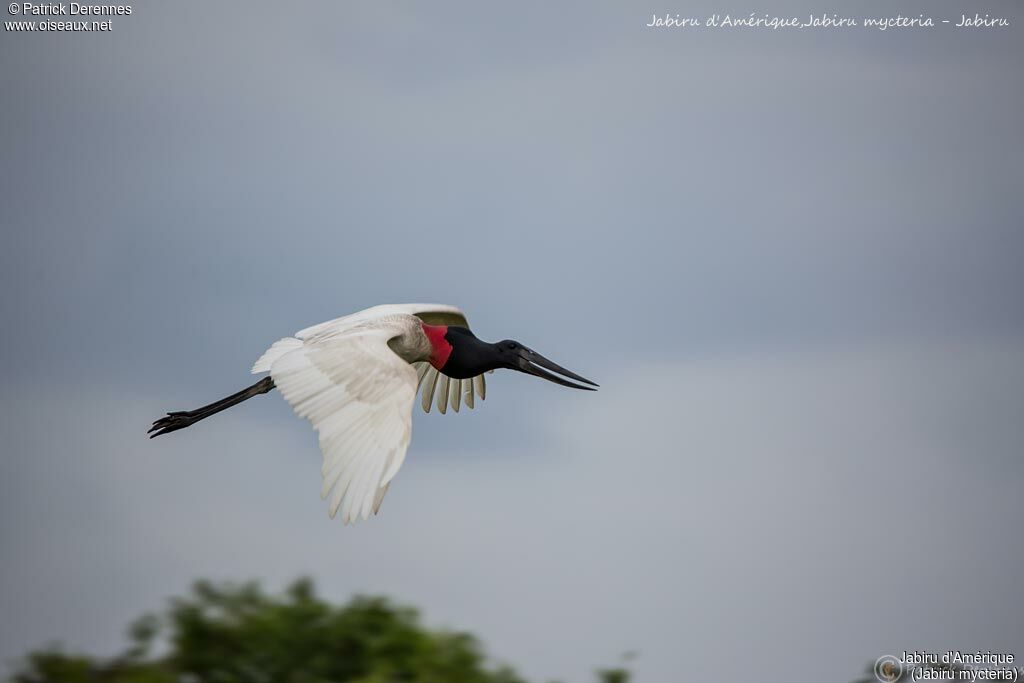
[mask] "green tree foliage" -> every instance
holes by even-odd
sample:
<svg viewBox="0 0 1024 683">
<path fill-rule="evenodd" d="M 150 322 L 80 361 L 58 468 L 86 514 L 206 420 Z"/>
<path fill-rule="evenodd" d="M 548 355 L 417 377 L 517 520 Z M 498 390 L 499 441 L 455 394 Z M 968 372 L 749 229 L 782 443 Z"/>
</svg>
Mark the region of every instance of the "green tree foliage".
<svg viewBox="0 0 1024 683">
<path fill-rule="evenodd" d="M 217 585 L 200 580 L 189 596 L 173 600 L 166 615 L 142 617 L 129 628 L 130 645 L 124 654 L 108 659 L 69 654 L 53 649 L 29 654 L 11 679 L 17 683 L 314 683 L 339 682 L 368 683 L 522 683 L 513 669 L 489 664 L 477 640 L 471 634 L 428 629 L 421 624 L 416 610 L 395 605 L 383 598 L 359 597 L 338 608 L 318 597 L 310 580 L 299 580 L 281 596 L 267 596 L 256 583 Z M 619 682 L 627 678 L 605 678 Z"/>
</svg>

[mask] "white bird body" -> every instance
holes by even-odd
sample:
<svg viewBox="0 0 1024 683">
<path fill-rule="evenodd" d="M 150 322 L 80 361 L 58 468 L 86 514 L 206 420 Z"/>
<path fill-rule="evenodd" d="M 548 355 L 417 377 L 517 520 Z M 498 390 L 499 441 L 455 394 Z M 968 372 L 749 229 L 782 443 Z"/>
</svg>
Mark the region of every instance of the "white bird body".
<svg viewBox="0 0 1024 683">
<path fill-rule="evenodd" d="M 277 388 L 299 416 L 307 418 L 317 433 L 323 458 L 321 496 L 329 499 L 329 512 L 332 519 L 340 509 L 345 524 L 367 518 L 378 511 L 389 486 L 404 461 L 411 437 L 413 407 L 418 388 L 423 386 L 422 409 L 429 412 L 436 393 L 438 412 L 445 413 L 450 405 L 457 413 L 462 403 L 473 409 L 477 397 L 485 399 L 486 389 L 483 373 L 498 367 L 520 370 L 572 388 L 587 389 L 544 371 L 544 367 L 595 387 L 593 383 L 563 368 L 512 340 L 492 344 L 479 340 L 469 330 L 465 314 L 455 306 L 436 304 L 380 305 L 307 328 L 275 342 L 252 366 L 252 374 L 270 374 L 252 386 L 198 410 L 173 412 L 153 423 L 152 437 L 178 430 L 252 397 Z"/>
</svg>

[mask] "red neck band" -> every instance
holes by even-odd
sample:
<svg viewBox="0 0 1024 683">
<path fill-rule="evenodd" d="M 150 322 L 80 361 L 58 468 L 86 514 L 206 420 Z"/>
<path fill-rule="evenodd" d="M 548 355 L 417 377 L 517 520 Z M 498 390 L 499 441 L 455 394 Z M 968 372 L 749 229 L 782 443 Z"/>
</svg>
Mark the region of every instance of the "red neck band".
<svg viewBox="0 0 1024 683">
<path fill-rule="evenodd" d="M 439 326 L 429 325 L 423 322 L 421 326 L 431 345 L 432 349 L 431 355 L 429 361 L 434 368 L 441 370 L 447 362 L 452 350 L 452 346 L 445 337 L 448 327 L 443 325 Z"/>
</svg>

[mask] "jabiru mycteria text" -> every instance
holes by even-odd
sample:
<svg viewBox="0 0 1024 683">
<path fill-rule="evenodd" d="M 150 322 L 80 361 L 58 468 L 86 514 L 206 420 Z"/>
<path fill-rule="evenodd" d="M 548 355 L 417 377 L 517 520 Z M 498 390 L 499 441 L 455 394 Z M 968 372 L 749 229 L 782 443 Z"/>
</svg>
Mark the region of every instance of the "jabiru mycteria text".
<svg viewBox="0 0 1024 683">
<path fill-rule="evenodd" d="M 421 407 L 428 413 L 434 400 L 441 414 L 450 406 L 458 413 L 461 402 L 474 409 L 476 398 L 485 399 L 485 373 L 502 368 L 528 373 L 570 388 L 592 390 L 599 385 L 558 365 L 515 340 L 487 343 L 471 333 L 465 314 L 455 306 L 433 304 L 398 304 L 377 306 L 301 330 L 274 343 L 254 364 L 250 372 L 270 375 L 234 395 L 195 410 L 172 412 L 154 422 L 148 433 L 153 437 L 179 430 L 244 401 L 277 388 L 299 416 L 307 418 L 318 433 L 323 459 L 321 497 L 330 496 L 329 514 L 333 518 L 340 507 L 345 524 L 376 514 L 390 483 L 403 462 L 411 437 L 412 410 L 418 388 L 422 387 Z"/>
</svg>

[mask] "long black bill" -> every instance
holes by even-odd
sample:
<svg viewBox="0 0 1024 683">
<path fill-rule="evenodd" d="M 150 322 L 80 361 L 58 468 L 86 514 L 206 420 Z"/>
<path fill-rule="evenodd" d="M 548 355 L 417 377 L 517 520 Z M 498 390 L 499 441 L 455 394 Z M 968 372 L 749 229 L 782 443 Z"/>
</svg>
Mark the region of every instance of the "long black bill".
<svg viewBox="0 0 1024 683">
<path fill-rule="evenodd" d="M 599 385 L 579 375 L 560 366 L 532 350 L 522 346 L 519 353 L 519 370 L 525 373 L 540 377 L 560 385 L 576 389 L 594 391 Z M 571 382 L 546 370 L 550 370 L 559 374 L 590 386 L 585 386 Z"/>
</svg>

